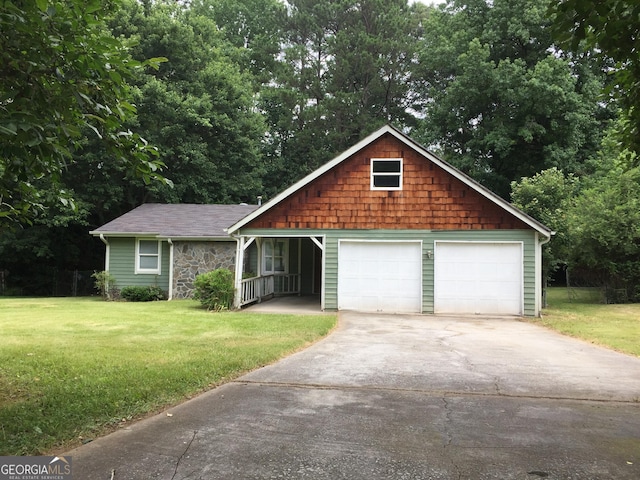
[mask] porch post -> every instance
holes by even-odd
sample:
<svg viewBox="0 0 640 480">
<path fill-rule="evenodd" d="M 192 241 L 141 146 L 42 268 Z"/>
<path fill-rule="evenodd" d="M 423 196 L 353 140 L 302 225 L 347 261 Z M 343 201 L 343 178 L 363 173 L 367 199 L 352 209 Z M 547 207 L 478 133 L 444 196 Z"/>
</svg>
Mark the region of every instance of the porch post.
<svg viewBox="0 0 640 480">
<path fill-rule="evenodd" d="M 325 285 L 326 261 L 325 250 L 326 236 L 322 236 L 318 238 L 313 236 L 309 237 L 316 246 L 320 249 L 321 253 L 321 270 L 322 268 L 321 277 L 321 284 L 320 288 L 321 302 L 321 310 L 324 311 L 325 307 Z"/>
<path fill-rule="evenodd" d="M 234 307 L 239 309 L 242 304 L 242 277 L 244 257 L 244 251 L 245 237 L 241 236 L 236 238 L 237 246 L 236 250 L 235 273 L 235 284 Z"/>
<path fill-rule="evenodd" d="M 262 275 L 262 238 L 256 238 L 257 256 L 257 264 L 256 273 L 258 278 L 257 287 L 257 291 L 258 303 L 261 303 L 262 299 L 262 286 L 263 282 Z"/>
<path fill-rule="evenodd" d="M 298 296 L 301 296 L 301 276 L 302 248 L 302 238 L 298 238 L 298 247 L 297 272 L 297 276 L 296 287 Z"/>
</svg>

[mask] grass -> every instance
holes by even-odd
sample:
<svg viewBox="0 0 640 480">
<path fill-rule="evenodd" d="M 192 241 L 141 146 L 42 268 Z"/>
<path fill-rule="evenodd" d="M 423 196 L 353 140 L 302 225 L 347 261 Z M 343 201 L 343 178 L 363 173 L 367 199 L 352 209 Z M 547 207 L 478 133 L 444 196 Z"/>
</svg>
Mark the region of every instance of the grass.
<svg viewBox="0 0 640 480">
<path fill-rule="evenodd" d="M 98 299 L 48 298 L 44 299 L 0 298 L 0 455 L 36 455 L 70 447 L 93 438 L 236 377 L 243 373 L 272 362 L 326 335 L 335 325 L 336 317 L 331 315 L 303 316 L 237 312 L 209 313 L 193 301 L 153 302 L 149 303 L 105 302 Z"/>
<path fill-rule="evenodd" d="M 556 287 L 548 289 L 547 298 L 548 308 L 543 310 L 543 317 L 535 321 L 562 333 L 625 353 L 640 357 L 640 304 L 602 304 L 602 295 L 598 289 L 571 289 Z"/>
</svg>

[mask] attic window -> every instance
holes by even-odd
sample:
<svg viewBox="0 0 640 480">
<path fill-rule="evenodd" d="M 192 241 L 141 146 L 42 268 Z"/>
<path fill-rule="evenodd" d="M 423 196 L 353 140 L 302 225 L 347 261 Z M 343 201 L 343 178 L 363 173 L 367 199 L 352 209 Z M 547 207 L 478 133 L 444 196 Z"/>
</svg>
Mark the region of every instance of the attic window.
<svg viewBox="0 0 640 480">
<path fill-rule="evenodd" d="M 381 159 L 371 158 L 371 190 L 402 190 L 402 179 L 403 167 L 402 158 L 387 158 Z"/>
</svg>

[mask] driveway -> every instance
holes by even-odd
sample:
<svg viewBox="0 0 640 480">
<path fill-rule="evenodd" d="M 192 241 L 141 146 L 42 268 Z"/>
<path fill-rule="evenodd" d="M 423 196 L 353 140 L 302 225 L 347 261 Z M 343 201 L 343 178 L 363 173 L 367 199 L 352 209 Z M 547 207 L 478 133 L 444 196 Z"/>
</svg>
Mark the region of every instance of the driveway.
<svg viewBox="0 0 640 480">
<path fill-rule="evenodd" d="M 341 312 L 339 328 L 326 339 L 275 364 L 253 372 L 168 411 L 72 451 L 74 479 L 183 479 L 529 479 L 623 480 L 640 478 L 640 360 L 566 337 L 518 319 L 451 318 L 427 316 L 361 314 Z"/>
</svg>

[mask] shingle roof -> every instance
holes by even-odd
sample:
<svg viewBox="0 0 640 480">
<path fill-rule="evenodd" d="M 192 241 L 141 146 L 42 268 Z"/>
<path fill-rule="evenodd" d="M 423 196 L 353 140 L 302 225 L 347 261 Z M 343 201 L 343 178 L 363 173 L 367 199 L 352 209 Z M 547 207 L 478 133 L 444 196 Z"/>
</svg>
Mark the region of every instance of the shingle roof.
<svg viewBox="0 0 640 480">
<path fill-rule="evenodd" d="M 89 233 L 94 235 L 105 234 L 117 235 L 134 234 L 147 234 L 163 237 L 214 238 L 219 237 L 229 237 L 224 229 L 237 222 L 259 207 L 255 205 L 223 205 L 201 204 L 157 204 L 151 203 L 142 205 Z"/>
</svg>

